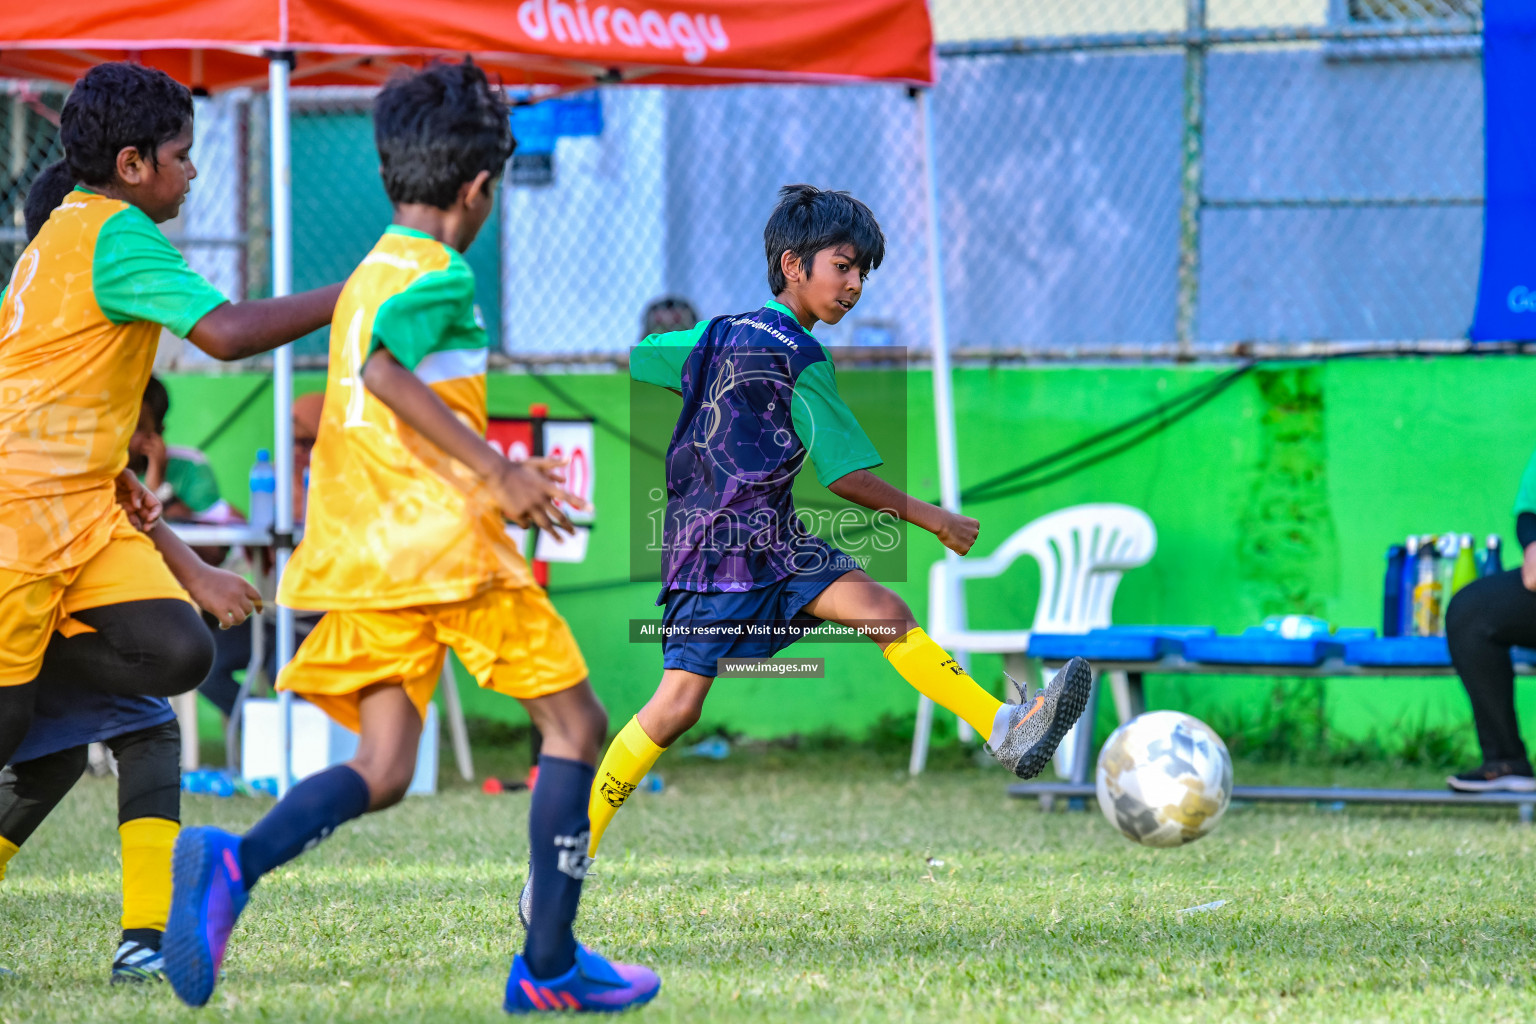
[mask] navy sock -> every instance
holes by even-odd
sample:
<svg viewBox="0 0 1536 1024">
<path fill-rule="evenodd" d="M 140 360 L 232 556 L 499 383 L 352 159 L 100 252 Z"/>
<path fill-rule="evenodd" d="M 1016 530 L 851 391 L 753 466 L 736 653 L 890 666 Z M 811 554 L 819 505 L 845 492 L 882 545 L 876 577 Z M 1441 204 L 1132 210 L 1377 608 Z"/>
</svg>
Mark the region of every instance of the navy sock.
<svg viewBox="0 0 1536 1024">
<path fill-rule="evenodd" d="M 370 800 L 367 784 L 357 772 L 345 763 L 313 775 L 296 784 L 275 807 L 244 835 L 239 846 L 240 865 L 247 887 L 252 886 L 263 875 L 315 846 L 342 824 L 366 813 Z"/>
<path fill-rule="evenodd" d="M 542 754 L 539 759 L 539 775 L 532 794 L 529 821 L 532 879 L 531 915 L 523 956 L 530 972 L 537 979 L 551 979 L 568 971 L 574 964 L 577 945 L 573 931 L 582 885 L 590 860 L 587 855 L 590 827 L 588 808 L 595 772 L 594 765 Z"/>
</svg>

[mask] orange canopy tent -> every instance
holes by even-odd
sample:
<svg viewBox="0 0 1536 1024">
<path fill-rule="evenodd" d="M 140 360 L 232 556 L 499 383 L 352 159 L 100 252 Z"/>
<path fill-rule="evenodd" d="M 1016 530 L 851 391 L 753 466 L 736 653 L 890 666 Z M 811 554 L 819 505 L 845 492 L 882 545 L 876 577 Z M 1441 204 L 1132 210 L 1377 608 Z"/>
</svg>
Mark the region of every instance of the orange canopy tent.
<svg viewBox="0 0 1536 1024">
<path fill-rule="evenodd" d="M 273 294 L 291 291 L 291 211 L 288 91 L 293 81 L 308 85 L 378 85 L 400 64 L 468 54 L 507 85 L 575 87 L 597 84 L 851 83 L 880 81 L 919 87 L 934 82 L 933 37 L 926 0 L 517 0 L 67 0 L 53 3 L 17 0 L 0 9 L 0 76 L 73 81 L 94 64 L 126 58 L 160 68 L 202 93 L 265 84 L 271 89 Z M 959 509 L 951 386 L 944 323 L 931 123 L 925 91 L 920 98 L 928 193 L 932 345 L 941 488 L 945 507 Z M 292 545 L 291 452 L 292 354 L 286 346 L 274 358 L 277 564 L 280 574 Z M 278 607 L 277 663 L 292 656 L 292 612 Z M 922 703 L 912 769 L 921 771 L 931 704 Z M 287 789 L 289 759 L 285 757 L 279 788 Z"/>
<path fill-rule="evenodd" d="M 210 90 L 263 83 L 272 54 L 293 54 L 292 81 L 308 84 L 379 84 L 396 62 L 470 54 L 509 83 L 570 85 L 640 79 L 652 84 L 886 81 L 922 85 L 933 81 L 932 34 L 925 0 L 685 0 L 681 4 L 664 0 L 344 0 L 71 0 L 57 4 L 13 3 L 0 13 L 0 74 L 72 80 L 93 63 L 130 58 L 162 69 L 195 88 Z"/>
</svg>

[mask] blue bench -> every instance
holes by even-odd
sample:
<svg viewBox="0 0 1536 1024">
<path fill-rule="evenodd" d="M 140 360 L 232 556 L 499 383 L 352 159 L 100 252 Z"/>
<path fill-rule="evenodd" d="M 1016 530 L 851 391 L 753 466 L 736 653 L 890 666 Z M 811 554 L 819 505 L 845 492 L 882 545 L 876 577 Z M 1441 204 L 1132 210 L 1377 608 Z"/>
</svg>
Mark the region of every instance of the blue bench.
<svg viewBox="0 0 1536 1024">
<path fill-rule="evenodd" d="M 1219 635 L 1214 628 L 1195 626 L 1110 626 L 1078 635 L 1032 633 L 1027 654 L 1056 665 L 1073 657 L 1087 658 L 1099 672 L 1125 672 L 1126 692 L 1116 698 L 1125 700 L 1132 716 L 1144 710 L 1143 674 L 1239 674 L 1322 677 L 1357 676 L 1445 676 L 1454 674 L 1445 637 L 1378 637 L 1373 629 L 1342 629 L 1332 634 L 1305 639 L 1286 639 L 1257 626 L 1237 635 Z M 1389 803 L 1474 803 L 1518 805 L 1522 820 L 1531 821 L 1536 794 L 1455 795 L 1445 791 L 1355 790 L 1285 787 L 1259 787 L 1241 790 L 1239 797 L 1260 800 L 1314 800 Z M 1092 793 L 1091 769 L 1085 768 L 1069 782 L 1021 784 L 1010 787 L 1010 796 L 1069 797 L 1076 805 Z M 1513 648 L 1516 671 L 1526 675 L 1536 672 L 1536 650 Z"/>
<path fill-rule="evenodd" d="M 1426 675 L 1451 674 L 1452 667 L 1445 637 L 1378 637 L 1373 629 L 1342 629 L 1333 634 L 1305 639 L 1286 639 L 1256 626 L 1238 635 L 1218 635 L 1214 628 L 1193 626 L 1111 626 L 1080 634 L 1032 634 L 1027 655 L 1055 664 L 1077 655 L 1110 668 L 1129 671 L 1183 673 L 1238 668 L 1250 671 L 1268 669 L 1303 669 L 1305 674 L 1326 675 L 1409 674 L 1403 670 L 1423 670 Z M 1536 664 L 1536 651 L 1515 647 L 1513 654 L 1518 668 L 1527 669 Z"/>
</svg>

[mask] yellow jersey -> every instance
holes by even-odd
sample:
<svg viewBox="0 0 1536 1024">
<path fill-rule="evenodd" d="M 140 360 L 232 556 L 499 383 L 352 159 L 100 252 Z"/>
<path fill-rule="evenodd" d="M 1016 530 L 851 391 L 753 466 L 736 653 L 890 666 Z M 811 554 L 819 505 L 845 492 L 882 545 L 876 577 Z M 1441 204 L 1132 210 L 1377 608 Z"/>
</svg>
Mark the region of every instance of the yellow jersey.
<svg viewBox="0 0 1536 1024">
<path fill-rule="evenodd" d="M 533 583 L 528 566 L 505 531 L 504 517 L 475 475 L 400 420 L 362 384 L 367 358 L 380 346 L 429 386 L 465 424 L 483 435 L 487 424 L 486 397 L 487 336 L 474 301 L 474 277 L 460 253 L 420 232 L 392 225 L 346 282 L 332 320 L 326 397 L 311 461 L 304 537 L 282 578 L 277 600 L 289 607 L 320 611 L 387 610 L 466 600 L 495 588 L 523 587 Z"/>
<path fill-rule="evenodd" d="M 114 523 L 114 477 L 123 469 L 163 325 L 184 338 L 204 315 L 227 299 L 192 270 L 145 213 L 130 204 L 76 188 L 56 210 L 18 260 L 0 306 L 0 568 L 35 574 L 59 572 L 83 564 L 108 543 Z"/>
</svg>

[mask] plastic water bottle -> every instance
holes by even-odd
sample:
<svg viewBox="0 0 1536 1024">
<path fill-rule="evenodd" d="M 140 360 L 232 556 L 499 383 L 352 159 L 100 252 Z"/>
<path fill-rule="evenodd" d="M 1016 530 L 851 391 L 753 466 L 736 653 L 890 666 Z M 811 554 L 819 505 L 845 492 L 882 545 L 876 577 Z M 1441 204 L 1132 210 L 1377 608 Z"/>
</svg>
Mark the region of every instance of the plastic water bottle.
<svg viewBox="0 0 1536 1024">
<path fill-rule="evenodd" d="M 1433 537 L 1421 541 L 1417 566 L 1418 574 L 1413 594 L 1414 620 L 1414 636 L 1429 637 L 1441 635 L 1443 631 L 1442 625 L 1443 591 L 1440 579 L 1440 570 Z"/>
<path fill-rule="evenodd" d="M 1450 595 L 1452 596 L 1469 583 L 1476 579 L 1478 574 L 1472 547 L 1472 536 L 1464 533 L 1459 539 L 1459 545 L 1452 572 Z"/>
<path fill-rule="evenodd" d="M 1382 637 L 1394 637 L 1402 635 L 1403 630 L 1401 593 L 1404 561 L 1406 556 L 1405 548 L 1401 545 L 1390 545 L 1387 552 L 1387 565 L 1383 588 L 1383 606 Z"/>
<path fill-rule="evenodd" d="M 1503 572 L 1501 554 L 1501 538 L 1496 534 L 1491 534 L 1487 539 L 1486 546 L 1480 559 L 1479 568 L 1479 575 L 1484 577 Z"/>
<path fill-rule="evenodd" d="M 275 470 L 271 461 L 270 453 L 266 448 L 257 451 L 257 458 L 250 471 L 249 480 L 250 491 L 249 522 L 251 526 L 264 531 L 272 530 L 275 519 Z"/>
<path fill-rule="evenodd" d="M 1401 602 L 1399 617 L 1400 625 L 1400 636 L 1418 636 L 1414 615 L 1414 591 L 1418 581 L 1419 537 L 1411 536 L 1406 539 L 1404 558 L 1402 564 L 1402 580 L 1399 590 Z"/>
<path fill-rule="evenodd" d="M 1449 602 L 1452 593 L 1455 564 L 1459 548 L 1460 535 L 1455 533 L 1447 533 L 1438 538 L 1436 543 L 1437 559 L 1437 578 L 1441 586 L 1442 610 Z"/>
</svg>

